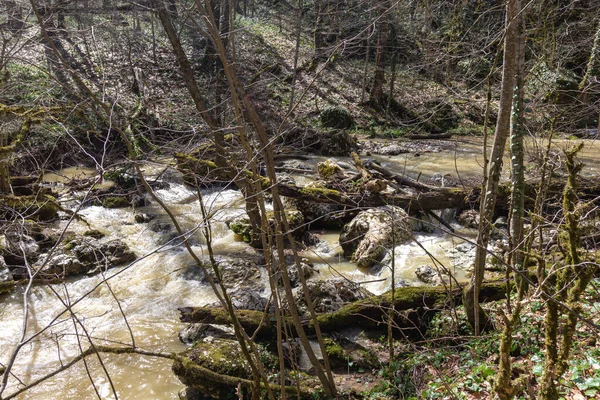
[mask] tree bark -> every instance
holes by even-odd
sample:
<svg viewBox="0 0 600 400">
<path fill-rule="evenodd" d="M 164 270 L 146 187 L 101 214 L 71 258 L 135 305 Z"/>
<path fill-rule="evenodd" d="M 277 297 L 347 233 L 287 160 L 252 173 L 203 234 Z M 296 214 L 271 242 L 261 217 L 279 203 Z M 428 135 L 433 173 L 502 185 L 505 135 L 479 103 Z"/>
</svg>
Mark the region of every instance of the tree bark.
<svg viewBox="0 0 600 400">
<path fill-rule="evenodd" d="M 504 150 L 509 133 L 516 67 L 517 25 L 514 21 L 519 12 L 517 0 L 508 0 L 506 8 L 506 30 L 504 44 L 503 69 L 500 103 L 493 146 L 490 161 L 488 180 L 483 199 L 480 216 L 480 228 L 478 234 L 473 276 L 464 294 L 464 302 L 468 320 L 475 334 L 479 335 L 481 328 L 489 325 L 487 316 L 479 304 L 478 297 L 478 291 L 483 281 L 488 242 L 490 237 L 492 220 L 494 212 L 502 167 Z"/>
<path fill-rule="evenodd" d="M 370 103 L 374 106 L 379 107 L 383 107 L 383 86 L 385 82 L 385 62 L 387 50 L 388 32 L 389 28 L 386 14 L 388 3 L 386 0 L 380 0 L 379 9 L 379 19 L 376 24 L 377 28 L 377 39 L 376 52 L 375 69 L 373 85 L 370 94 Z"/>
</svg>

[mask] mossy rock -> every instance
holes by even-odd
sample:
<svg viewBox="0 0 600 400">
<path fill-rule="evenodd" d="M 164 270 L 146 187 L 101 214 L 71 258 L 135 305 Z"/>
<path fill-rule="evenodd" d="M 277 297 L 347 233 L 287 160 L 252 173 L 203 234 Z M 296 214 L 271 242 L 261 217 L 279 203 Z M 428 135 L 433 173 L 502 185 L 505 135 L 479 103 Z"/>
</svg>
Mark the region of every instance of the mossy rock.
<svg viewBox="0 0 600 400">
<path fill-rule="evenodd" d="M 130 189 L 136 186 L 136 182 L 133 176 L 128 174 L 123 168 L 119 170 L 114 170 L 105 172 L 103 176 L 105 180 L 111 181 L 121 188 Z"/>
<path fill-rule="evenodd" d="M 232 221 L 227 222 L 227 226 L 246 243 L 251 243 L 252 239 L 252 229 L 248 218 L 239 218 Z"/>
<path fill-rule="evenodd" d="M 334 339 L 327 337 L 323 339 L 325 350 L 328 356 L 330 364 L 333 369 L 343 368 L 345 370 L 370 369 L 380 367 L 380 363 L 377 357 L 363 347 L 343 337 L 337 337 Z"/>
<path fill-rule="evenodd" d="M 185 356 L 199 365 L 207 368 L 216 373 L 248 379 L 252 379 L 251 369 L 242 352 L 239 342 L 235 340 L 210 338 L 206 338 L 204 341 L 200 341 L 195 343 L 192 349 L 185 352 Z"/>
<path fill-rule="evenodd" d="M 319 162 L 317 165 L 317 169 L 319 176 L 326 180 L 329 180 L 339 175 L 344 171 L 342 169 L 334 160 L 328 159 L 323 162 Z"/>
<path fill-rule="evenodd" d="M 108 196 L 102 200 L 102 206 L 106 208 L 123 208 L 128 207 L 131 205 L 129 200 L 124 196 Z"/>
<path fill-rule="evenodd" d="M 96 229 L 92 229 L 87 231 L 82 235 L 96 239 L 100 239 L 106 236 L 105 234 Z"/>
<path fill-rule="evenodd" d="M 356 138 L 345 129 L 335 129 L 321 133 L 319 137 L 318 148 L 321 154 L 325 156 L 348 156 L 353 152 L 358 150 L 358 144 Z"/>
<path fill-rule="evenodd" d="M 226 222 L 227 226 L 246 243 L 252 243 L 252 229 L 250 221 L 247 217 L 241 217 Z M 293 235 L 296 237 L 304 233 L 304 216 L 299 210 L 286 210 L 285 215 Z M 275 227 L 274 213 L 269 211 L 266 215 L 268 222 L 271 227 Z"/>
<path fill-rule="evenodd" d="M 1 216 L 6 219 L 10 219 L 16 215 L 23 216 L 35 221 L 50 221 L 55 219 L 59 210 L 61 209 L 55 198 L 49 195 L 27 196 L 1 195 L 0 198 L 0 202 L 4 204 L 4 210 L 0 212 Z"/>
<path fill-rule="evenodd" d="M 353 120 L 348 110 L 344 108 L 340 107 L 329 107 L 321 111 L 320 117 L 322 125 L 327 128 L 343 129 L 347 129 L 351 127 L 353 123 Z"/>
</svg>

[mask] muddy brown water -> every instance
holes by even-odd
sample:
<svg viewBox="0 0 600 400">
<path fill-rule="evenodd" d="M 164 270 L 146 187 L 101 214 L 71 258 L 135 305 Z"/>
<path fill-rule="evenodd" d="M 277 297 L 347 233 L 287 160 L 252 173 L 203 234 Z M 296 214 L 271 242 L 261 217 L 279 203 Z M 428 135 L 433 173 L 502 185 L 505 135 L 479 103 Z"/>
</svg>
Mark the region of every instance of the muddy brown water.
<svg viewBox="0 0 600 400">
<path fill-rule="evenodd" d="M 55 284 L 50 287 L 70 302 L 83 298 L 73 309 L 96 344 L 131 344 L 130 326 L 137 346 L 144 349 L 169 353 L 183 350 L 185 346 L 179 342 L 177 335 L 183 324 L 178 321 L 177 307 L 215 303 L 215 296 L 205 284 L 189 278 L 184 271 L 194 262 L 179 244 L 165 244 L 164 233 L 152 231 L 147 224 L 136 224 L 131 209 L 110 210 L 99 207 L 86 207 L 81 213 L 91 226 L 110 236 L 123 239 L 141 258 L 131 266 L 111 269 L 105 272 L 111 291 L 105 283 L 92 290 L 102 279 L 101 275 L 70 280 L 64 284 Z M 90 346 L 79 327 L 75 328 L 72 320 L 49 286 L 34 286 L 28 296 L 27 337 L 32 338 L 19 352 L 4 396 L 20 388 L 19 381 L 30 382 L 59 367 L 80 352 L 77 333 L 83 348 Z M 171 372 L 169 360 L 130 355 L 101 355 L 110 375 L 110 382 L 95 358 L 89 357 L 87 365 L 97 391 L 102 399 L 113 399 L 112 384 L 121 399 L 176 399 L 183 386 Z M 474 177 L 481 175 L 481 139 L 465 139 L 454 142 L 439 152 L 423 152 L 416 158 L 413 153 L 393 157 L 379 156 L 375 157 L 387 167 L 427 179 L 435 174 Z M 389 290 L 392 267 L 384 267 L 377 271 L 360 270 L 342 257 L 338 242 L 339 231 L 320 232 L 322 244 L 301 253 L 312 261 L 321 273 L 314 279 L 324 279 L 339 274 L 359 282 L 374 294 Z M 462 239 L 446 235 L 417 233 L 416 237 L 424 248 L 411 243 L 398 245 L 394 250 L 396 279 L 413 285 L 418 283 L 413 271 L 418 266 L 432 263 L 429 253 L 456 273 L 458 279 L 466 279 L 465 272 L 449 258 L 449 251 L 462 243 Z M 233 190 L 210 191 L 203 191 L 204 200 L 212 215 L 211 225 L 215 251 L 221 255 L 248 251 L 248 246 L 227 229 L 224 222 L 226 218 L 243 213 L 243 205 L 239 193 Z M 84 399 L 97 397 L 86 371 L 86 366 L 81 362 L 73 367 L 26 392 L 19 399 Z M 20 338 L 23 320 L 23 288 L 3 298 L 0 307 L 0 362 L 6 364 Z M 193 191 L 176 182 L 167 190 L 158 191 L 159 195 L 181 219 L 183 226 L 190 231 L 202 227 L 204 223 Z M 581 158 L 586 164 L 584 175 L 598 175 L 600 171 L 600 154 L 598 142 L 587 140 Z M 59 183 L 80 173 L 94 175 L 92 170 L 74 169 L 46 175 L 46 181 Z M 202 237 L 196 232 L 193 239 L 194 249 L 201 255 L 207 253 Z M 70 231 L 82 233 L 89 228 L 77 220 L 68 227 Z M 155 205 L 134 212 L 163 214 Z M 560 140 L 556 146 L 570 146 L 572 141 Z M 66 221 L 61 221 L 55 228 L 66 228 Z M 314 157 L 308 163 L 315 164 L 323 158 Z M 127 325 L 120 311 L 119 304 L 127 317 Z M 474 232 L 462 231 L 465 236 L 472 237 Z M 530 153 L 535 144 L 530 140 L 528 147 Z M 65 203 L 75 207 L 77 202 Z"/>
</svg>

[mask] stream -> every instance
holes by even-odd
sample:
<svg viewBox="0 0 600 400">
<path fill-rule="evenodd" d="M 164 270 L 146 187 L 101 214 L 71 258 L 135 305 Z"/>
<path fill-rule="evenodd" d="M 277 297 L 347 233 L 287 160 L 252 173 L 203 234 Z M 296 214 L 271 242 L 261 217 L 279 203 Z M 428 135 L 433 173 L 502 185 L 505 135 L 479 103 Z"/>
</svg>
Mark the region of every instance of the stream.
<svg viewBox="0 0 600 400">
<path fill-rule="evenodd" d="M 59 367 L 81 351 L 77 336 L 83 334 L 80 326 L 76 328 L 56 293 L 60 294 L 63 300 L 74 304 L 73 310 L 96 343 L 110 345 L 122 344 L 131 345 L 130 327 L 137 347 L 166 353 L 182 351 L 186 347 L 178 340 L 178 332 L 185 326 L 178 319 L 177 307 L 212 304 L 217 301 L 209 286 L 186 274 L 186 267 L 194 265 L 192 259 L 174 235 L 166 228 L 170 223 L 157 204 L 141 208 L 108 209 L 98 206 L 83 207 L 80 213 L 91 226 L 108 236 L 104 239 L 120 238 L 137 254 L 138 260 L 129 266 L 112 268 L 99 275 L 69 279 L 64 284 L 34 285 L 28 297 L 29 311 L 27 338 L 39 331 L 44 331 L 20 350 L 12 371 L 19 380 L 29 382 Z M 102 359 L 120 399 L 176 399 L 183 386 L 171 371 L 171 361 L 137 355 L 103 355 Z M 375 157 L 387 168 L 430 179 L 435 173 L 477 177 L 481 171 L 481 139 L 470 139 L 456 144 L 456 149 L 421 153 L 419 157 L 409 154 Z M 319 273 L 312 279 L 325 279 L 340 274 L 362 284 L 370 293 L 379 294 L 391 289 L 391 268 L 381 268 L 377 271 L 362 271 L 343 257 L 338 243 L 339 231 L 317 231 L 322 242 L 300 253 L 312 261 Z M 86 365 L 82 362 L 26 392 L 20 399 L 84 399 L 96 397 L 87 370 L 92 377 L 99 396 L 104 399 L 114 399 L 111 385 L 97 358 L 89 357 Z M 420 246 L 415 243 L 400 244 L 394 250 L 396 280 L 408 285 L 420 284 L 414 273 L 415 267 L 432 263 L 429 253 L 454 272 L 457 279 L 464 280 L 468 276 L 452 259 L 453 250 L 464 241 L 449 235 L 414 232 Z M 212 216 L 211 225 L 214 251 L 218 254 L 245 254 L 249 247 L 225 226 L 225 219 L 244 213 L 241 193 L 232 189 L 203 189 L 202 194 L 205 205 Z M 14 293 L 0 297 L 0 362 L 5 365 L 21 335 L 23 312 L 23 287 L 19 287 Z M 203 222 L 195 191 L 185 186 L 177 179 L 172 179 L 168 189 L 157 190 L 157 194 L 178 216 L 184 229 L 191 230 L 201 227 Z M 581 158 L 588 163 L 583 174 L 594 175 L 600 174 L 598 158 L 600 152 L 597 142 L 589 141 Z M 60 220 L 53 229 L 62 229 L 81 234 L 89 229 L 83 222 Z M 82 168 L 46 176 L 46 181 L 59 185 L 66 175 L 93 173 Z M 204 239 L 197 229 L 190 240 L 193 248 L 199 255 L 207 254 Z M 153 223 L 166 229 L 150 229 L 150 223 L 135 223 L 133 213 L 159 215 Z M 11 375 L 4 395 L 8 395 L 20 387 L 18 380 Z M 475 233 L 456 226 L 460 234 L 473 238 Z M 313 165 L 325 158 L 312 156 L 307 163 Z M 63 203 L 72 210 L 78 206 L 77 201 Z M 157 167 L 147 166 L 148 175 L 156 173 Z M 81 348 L 88 348 L 87 341 L 82 339 Z M 108 284 L 101 283 L 104 275 Z"/>
</svg>

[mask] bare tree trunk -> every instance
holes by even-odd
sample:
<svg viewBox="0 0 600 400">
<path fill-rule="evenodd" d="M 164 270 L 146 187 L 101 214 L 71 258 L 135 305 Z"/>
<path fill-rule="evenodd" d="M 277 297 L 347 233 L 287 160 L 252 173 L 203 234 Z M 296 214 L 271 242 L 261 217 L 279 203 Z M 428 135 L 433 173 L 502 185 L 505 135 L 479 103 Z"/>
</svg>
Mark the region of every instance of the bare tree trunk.
<svg viewBox="0 0 600 400">
<path fill-rule="evenodd" d="M 388 4 L 386 0 L 381 0 L 378 8 L 380 13 L 378 22 L 376 24 L 377 28 L 377 40 L 376 51 L 375 70 L 373 84 L 370 94 L 370 100 L 371 104 L 377 107 L 381 107 L 383 104 L 383 86 L 385 82 L 385 61 L 387 50 L 388 32 L 389 28 L 386 13 Z"/>
<path fill-rule="evenodd" d="M 503 72 L 500 103 L 492 152 L 490 157 L 489 176 L 486 188 L 483 194 L 482 207 L 480 217 L 480 226 L 477 238 L 477 247 L 474 264 L 474 274 L 464 293 L 464 303 L 468 321 L 477 336 L 488 323 L 487 316 L 479 304 L 478 295 L 484 275 L 487 247 L 489 241 L 497 194 L 502 168 L 503 156 L 506 143 L 509 134 L 516 67 L 517 37 L 517 24 L 513 23 L 518 13 L 518 7 L 517 0 L 508 0 L 506 8 L 506 31 L 504 43 Z"/>
<path fill-rule="evenodd" d="M 300 42 L 301 38 L 302 24 L 302 19 L 303 11 L 302 13 L 303 4 L 303 0 L 298 0 L 297 22 L 296 33 L 296 40 L 294 56 L 293 73 L 291 88 L 289 107 L 288 112 L 292 111 L 294 107 L 295 95 L 295 88 L 297 77 L 297 70 L 299 55 Z"/>
<path fill-rule="evenodd" d="M 0 194 L 4 194 L 11 193 L 10 179 L 9 168 L 9 159 L 10 153 L 8 150 L 8 136 L 9 136 L 7 131 L 0 131 Z"/>
<path fill-rule="evenodd" d="M 517 44 L 517 62 L 515 82 L 515 91 L 510 132 L 510 146 L 511 178 L 512 188 L 510 213 L 511 211 L 510 230 L 512 255 L 511 260 L 511 267 L 520 272 L 523 268 L 523 256 L 524 234 L 523 230 L 525 186 L 524 169 L 524 136 L 525 132 L 524 119 L 524 87 L 525 39 L 524 19 L 521 14 L 521 1 L 517 0 L 517 7 L 519 14 L 515 22 L 518 31 Z M 515 279 L 522 284 L 526 283 L 516 275 Z M 522 293 L 525 288 L 519 285 L 519 289 Z"/>
<path fill-rule="evenodd" d="M 516 86 L 512 112 L 512 122 L 510 130 L 511 170 L 511 181 L 512 185 L 510 211 L 511 267 L 507 269 L 507 280 L 510 279 L 510 269 L 519 272 L 523 271 L 523 250 L 525 246 L 523 228 L 524 222 L 524 200 L 525 192 L 524 169 L 524 151 L 523 147 L 524 133 L 524 112 L 523 103 L 524 91 L 523 87 L 524 81 L 525 42 L 524 19 L 521 12 L 521 1 L 517 0 L 517 9 L 518 15 L 514 23 L 517 27 L 518 31 L 516 58 L 517 62 L 515 82 Z M 501 337 L 499 353 L 499 366 L 494 389 L 500 400 L 512 400 L 519 389 L 520 382 L 512 380 L 512 366 L 510 352 L 513 341 L 512 335 L 515 327 L 520 321 L 522 298 L 525 294 L 527 282 L 519 274 L 515 273 L 515 280 L 517 284 L 517 300 L 509 318 L 502 314 L 504 321 L 503 333 Z M 511 309 L 510 292 L 507 292 L 507 310 Z"/>
</svg>

